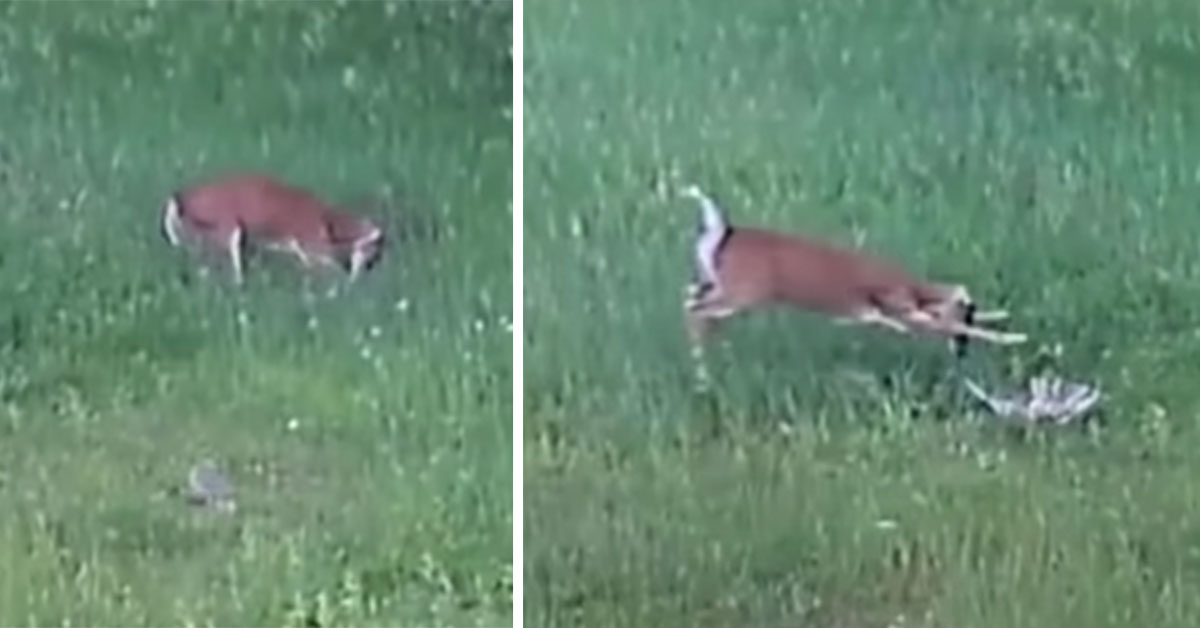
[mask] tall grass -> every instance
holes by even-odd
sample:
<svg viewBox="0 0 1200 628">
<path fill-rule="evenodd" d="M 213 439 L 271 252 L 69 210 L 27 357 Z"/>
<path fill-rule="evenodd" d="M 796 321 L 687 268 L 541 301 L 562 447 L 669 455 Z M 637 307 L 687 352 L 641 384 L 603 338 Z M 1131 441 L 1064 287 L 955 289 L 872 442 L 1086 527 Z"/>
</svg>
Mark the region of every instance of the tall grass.
<svg viewBox="0 0 1200 628">
<path fill-rule="evenodd" d="M 1183 0 L 1148 3 L 1060 0 L 940 1 L 565 2 L 529 2 L 526 56 L 526 277 L 529 332 L 525 350 L 526 620 L 530 625 L 1101 626 L 1193 626 L 1200 620 L 1200 518 L 1196 370 L 1200 354 L 1200 252 L 1195 245 L 1200 222 L 1200 6 Z M 977 348 L 964 369 L 990 382 L 1013 382 L 1047 366 L 1073 378 L 1098 381 L 1107 394 L 1101 420 L 1077 430 L 1013 432 L 993 425 L 963 398 L 943 346 L 776 311 L 732 320 L 708 356 L 719 386 L 711 398 L 694 398 L 680 311 L 697 208 L 672 196 L 670 187 L 686 180 L 716 193 L 736 221 L 807 232 L 898 259 L 916 271 L 967 283 L 984 306 L 1007 307 L 1034 342 L 1017 349 Z"/>
<path fill-rule="evenodd" d="M 510 160 L 510 6 L 504 3 L 8 3 L 0 11 L 0 381 L 0 625 L 498 625 L 511 623 L 511 501 Z M 234 289 L 223 266 L 204 278 L 192 258 L 166 245 L 158 232 L 159 212 L 169 193 L 186 183 L 241 169 L 271 172 L 337 202 L 369 201 L 390 235 L 384 263 L 339 299 L 308 301 L 290 259 L 254 257 L 245 289 Z M 231 475 L 241 503 L 235 517 L 191 509 L 171 494 L 192 464 L 211 457 Z"/>
</svg>

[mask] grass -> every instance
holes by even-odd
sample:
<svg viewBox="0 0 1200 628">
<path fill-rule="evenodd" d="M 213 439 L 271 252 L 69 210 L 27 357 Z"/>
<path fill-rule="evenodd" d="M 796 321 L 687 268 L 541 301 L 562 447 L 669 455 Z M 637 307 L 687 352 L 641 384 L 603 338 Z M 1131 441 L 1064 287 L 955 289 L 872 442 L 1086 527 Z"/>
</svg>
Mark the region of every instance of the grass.
<svg viewBox="0 0 1200 628">
<path fill-rule="evenodd" d="M 1200 357 L 1200 258 L 1195 243 L 1200 224 L 1200 8 L 1186 0 L 1001 0 L 666 2 L 539 0 L 526 7 L 525 282 L 529 333 L 525 345 L 525 614 L 529 626 L 1193 626 L 1199 623 L 1200 523 L 1199 393 L 1194 382 Z M 752 314 L 731 322 L 708 356 L 718 387 L 710 397 L 694 397 L 680 310 L 697 208 L 670 195 L 669 186 L 692 180 L 718 196 L 736 221 L 807 232 L 869 249 L 939 278 L 966 282 L 984 306 L 1008 307 L 1032 343 L 1012 350 L 978 347 L 963 368 L 991 382 L 1014 381 L 1044 368 L 1101 384 L 1107 394 L 1099 421 L 1064 430 L 1013 430 L 991 423 L 964 398 L 943 346 L 782 312 Z"/>
<path fill-rule="evenodd" d="M 0 359 L 0 625 L 289 625 L 294 626 L 511 625 L 511 118 L 510 4 L 502 3 L 7 3 L 0 11 Z M 246 288 L 234 289 L 223 267 L 204 279 L 189 256 L 167 246 L 158 233 L 159 210 L 174 188 L 242 168 L 271 172 L 338 202 L 372 199 L 392 243 L 381 265 L 340 299 L 307 302 L 291 259 L 253 258 Z M 192 509 L 170 493 L 202 458 L 214 458 L 230 475 L 240 494 L 236 516 Z"/>
</svg>

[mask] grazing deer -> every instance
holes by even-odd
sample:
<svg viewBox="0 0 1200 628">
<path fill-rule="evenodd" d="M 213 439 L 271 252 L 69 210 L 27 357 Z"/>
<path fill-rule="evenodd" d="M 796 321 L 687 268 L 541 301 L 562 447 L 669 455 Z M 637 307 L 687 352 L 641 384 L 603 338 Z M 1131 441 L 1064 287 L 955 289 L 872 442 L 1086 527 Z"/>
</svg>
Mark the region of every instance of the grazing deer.
<svg viewBox="0 0 1200 628">
<path fill-rule="evenodd" d="M 293 253 L 307 270 L 319 265 L 339 268 L 348 273 L 351 281 L 375 265 L 383 251 L 383 231 L 369 220 L 334 209 L 312 194 L 264 175 L 239 174 L 197 185 L 173 194 L 163 209 L 162 226 L 164 235 L 171 244 L 181 246 L 190 235 L 205 244 L 223 249 L 230 261 L 237 284 L 244 282 L 243 254 L 248 242 L 270 250 Z"/>
<path fill-rule="evenodd" d="M 713 200 L 702 193 L 696 186 L 688 186 L 680 193 L 701 203 L 701 224 L 695 245 L 696 281 L 690 285 L 685 305 L 687 325 L 695 357 L 700 357 L 702 345 L 719 321 L 744 311 L 780 304 L 830 315 L 843 324 L 875 324 L 903 333 L 914 330 L 950 338 L 956 354 L 962 356 L 970 338 L 1001 344 L 1017 344 L 1027 341 L 1024 334 L 1001 332 L 979 327 L 974 323 L 1007 319 L 1006 311 L 978 311 L 964 286 L 919 280 L 893 264 L 799 236 L 772 231 L 731 225 Z"/>
</svg>

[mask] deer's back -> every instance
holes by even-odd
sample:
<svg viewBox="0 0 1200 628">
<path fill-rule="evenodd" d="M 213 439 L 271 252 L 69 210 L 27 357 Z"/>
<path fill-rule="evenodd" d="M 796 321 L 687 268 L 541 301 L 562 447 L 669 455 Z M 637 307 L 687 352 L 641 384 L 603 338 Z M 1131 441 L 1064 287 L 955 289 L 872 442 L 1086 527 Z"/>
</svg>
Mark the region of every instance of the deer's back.
<svg viewBox="0 0 1200 628">
<path fill-rule="evenodd" d="M 235 223 L 253 237 L 269 240 L 293 238 L 308 241 L 328 238 L 325 216 L 330 210 L 322 201 L 308 192 L 262 175 L 237 175 L 195 186 L 180 193 L 184 213 L 193 220 L 205 223 L 222 224 Z"/>
<path fill-rule="evenodd" d="M 911 287 L 914 282 L 908 274 L 892 264 L 849 250 L 800 236 L 752 228 L 737 228 L 719 257 L 718 265 L 722 268 L 722 277 L 727 285 L 737 286 L 743 297 L 763 301 L 788 302 L 823 311 L 841 314 L 861 307 L 865 301 L 882 291 Z"/>
</svg>

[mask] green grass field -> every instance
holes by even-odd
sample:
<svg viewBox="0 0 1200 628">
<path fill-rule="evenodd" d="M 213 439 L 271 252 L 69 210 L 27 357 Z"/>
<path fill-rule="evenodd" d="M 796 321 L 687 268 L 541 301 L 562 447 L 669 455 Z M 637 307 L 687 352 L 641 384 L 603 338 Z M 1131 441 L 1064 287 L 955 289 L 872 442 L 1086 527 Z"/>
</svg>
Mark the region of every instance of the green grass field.
<svg viewBox="0 0 1200 628">
<path fill-rule="evenodd" d="M 0 625 L 500 626 L 512 624 L 511 503 L 511 7 L 506 3 L 5 3 L 0 13 Z M 308 302 L 292 259 L 252 258 L 244 290 L 234 289 L 222 267 L 205 279 L 188 255 L 167 245 L 159 234 L 159 210 L 176 186 L 243 168 L 274 173 L 336 202 L 374 199 L 392 245 L 380 266 L 340 299 Z M 169 492 L 204 457 L 226 468 L 238 490 L 239 511 L 233 516 L 191 508 Z"/>
<path fill-rule="evenodd" d="M 528 626 L 758 626 L 1101 627 L 1200 625 L 1200 387 L 1200 4 L 1187 0 L 913 0 L 778 0 L 669 2 L 534 0 L 526 6 L 525 277 L 528 332 L 525 347 L 525 613 Z M 1102 384 L 1107 396 L 1097 421 L 1059 431 L 1004 428 L 966 401 L 944 345 L 788 313 L 767 311 L 731 321 L 708 356 L 718 386 L 711 397 L 694 396 L 680 310 L 696 221 L 696 205 L 670 195 L 670 185 L 695 181 L 722 200 L 734 220 L 815 234 L 903 261 L 913 270 L 967 283 L 983 306 L 1008 307 L 1032 342 L 1014 350 L 977 345 L 962 368 L 989 383 L 1014 382 L 1043 368 Z"/>
</svg>

